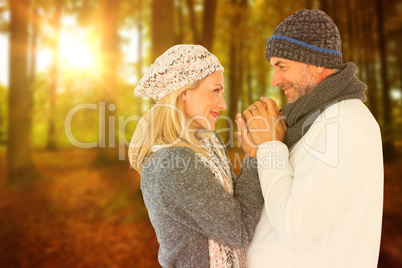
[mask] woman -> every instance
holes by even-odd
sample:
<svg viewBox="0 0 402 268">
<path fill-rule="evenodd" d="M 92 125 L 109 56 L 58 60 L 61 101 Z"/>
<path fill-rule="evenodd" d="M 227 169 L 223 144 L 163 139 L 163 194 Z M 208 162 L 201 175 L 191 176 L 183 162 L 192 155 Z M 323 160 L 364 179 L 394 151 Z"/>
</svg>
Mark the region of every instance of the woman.
<svg viewBox="0 0 402 268">
<path fill-rule="evenodd" d="M 255 227 L 259 220 L 263 203 L 257 171 L 255 152 L 251 147 L 244 146 L 245 151 L 251 156 L 246 155 L 239 176 L 235 177 L 224 144 L 214 128 L 220 111 L 227 109 L 223 96 L 223 68 L 216 57 L 200 45 L 176 45 L 165 52 L 148 69 L 135 90 L 137 96 L 152 98 L 157 102 L 138 123 L 130 145 L 129 157 L 131 165 L 141 174 L 141 188 L 146 206 L 160 246 L 158 259 L 162 267 L 245 267 L 245 248 L 252 238 Z"/>
</svg>

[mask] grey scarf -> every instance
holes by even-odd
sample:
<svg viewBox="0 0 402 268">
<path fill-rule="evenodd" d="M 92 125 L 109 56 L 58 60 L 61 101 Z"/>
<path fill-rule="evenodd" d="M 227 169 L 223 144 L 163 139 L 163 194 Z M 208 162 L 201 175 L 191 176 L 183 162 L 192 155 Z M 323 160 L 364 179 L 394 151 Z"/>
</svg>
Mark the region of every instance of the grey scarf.
<svg viewBox="0 0 402 268">
<path fill-rule="evenodd" d="M 289 150 L 295 143 L 301 139 L 303 135 L 307 132 L 317 117 L 328 107 L 342 100 L 355 99 L 366 100 L 365 91 L 368 87 L 356 77 L 354 73 L 356 68 L 355 64 L 351 62 L 343 65 L 340 71 L 329 76 L 317 85 L 314 90 L 298 99 L 293 103 L 285 104 L 281 110 L 285 118 L 288 128 L 285 136 L 284 143 L 288 146 Z"/>
</svg>

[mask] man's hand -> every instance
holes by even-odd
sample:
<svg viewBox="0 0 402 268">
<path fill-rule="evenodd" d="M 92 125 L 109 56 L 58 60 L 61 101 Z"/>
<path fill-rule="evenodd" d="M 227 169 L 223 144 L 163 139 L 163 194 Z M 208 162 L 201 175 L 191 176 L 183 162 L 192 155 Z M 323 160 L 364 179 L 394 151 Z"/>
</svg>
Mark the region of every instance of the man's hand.
<svg viewBox="0 0 402 268">
<path fill-rule="evenodd" d="M 261 100 L 256 102 L 255 105 L 250 105 L 243 113 L 246 119 L 247 123 L 247 127 L 249 131 L 251 138 L 257 146 L 265 142 L 277 140 L 283 142 L 287 128 L 286 123 L 283 119 L 281 114 L 279 111 L 275 101 L 271 99 L 266 97 L 262 97 Z"/>
</svg>

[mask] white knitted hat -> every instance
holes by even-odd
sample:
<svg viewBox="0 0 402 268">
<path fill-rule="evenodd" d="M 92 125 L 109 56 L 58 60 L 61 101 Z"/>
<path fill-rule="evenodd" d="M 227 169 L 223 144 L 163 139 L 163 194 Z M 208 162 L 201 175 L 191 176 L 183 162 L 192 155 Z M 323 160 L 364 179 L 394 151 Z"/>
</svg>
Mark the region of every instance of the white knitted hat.
<svg viewBox="0 0 402 268">
<path fill-rule="evenodd" d="M 159 57 L 155 61 L 146 71 L 144 75 L 134 90 L 135 94 L 140 97 L 151 97 L 156 101 L 157 101 L 170 93 L 197 81 L 217 71 L 222 71 L 224 70 L 218 59 L 205 48 L 199 45 L 188 45 L 182 44 L 180 45 L 176 45 L 170 48 Z"/>
</svg>

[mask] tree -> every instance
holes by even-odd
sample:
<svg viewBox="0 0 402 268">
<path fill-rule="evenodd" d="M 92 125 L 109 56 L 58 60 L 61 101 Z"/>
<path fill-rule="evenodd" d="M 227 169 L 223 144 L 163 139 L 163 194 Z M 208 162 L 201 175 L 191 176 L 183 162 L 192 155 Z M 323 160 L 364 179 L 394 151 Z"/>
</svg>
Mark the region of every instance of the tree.
<svg viewBox="0 0 402 268">
<path fill-rule="evenodd" d="M 217 8 L 217 1 L 213 0 L 204 0 L 202 3 L 202 20 L 201 31 L 199 31 L 197 21 L 197 15 L 195 11 L 196 9 L 193 0 L 186 0 L 189 16 L 190 25 L 193 38 L 192 41 L 193 43 L 202 45 L 208 50 L 212 53 L 213 47 L 214 36 L 215 30 L 215 20 Z M 179 33 L 182 37 L 182 24 L 181 0 L 179 0 Z"/>
<path fill-rule="evenodd" d="M 197 23 L 197 19 L 195 13 L 193 0 L 186 0 L 187 6 L 189 11 L 189 15 L 190 23 L 193 35 L 193 42 L 196 44 L 200 43 L 200 40 L 198 32 Z"/>
<path fill-rule="evenodd" d="M 374 27 L 375 20 L 372 19 L 373 12 L 373 5 L 366 6 L 368 2 L 364 1 L 364 2 L 360 0 L 360 9 L 362 9 L 363 15 L 362 34 L 365 38 L 361 40 L 363 41 L 364 53 L 361 49 L 360 57 L 365 57 L 366 81 L 368 88 L 368 94 L 369 107 L 371 112 L 376 119 L 378 119 L 378 93 L 376 74 L 375 68 L 377 55 L 377 49 L 375 45 L 377 43 L 375 38 L 373 37 Z"/>
<path fill-rule="evenodd" d="M 55 125 L 56 105 L 56 97 L 59 84 L 59 40 L 61 24 L 61 17 L 63 1 L 59 1 L 55 1 L 55 6 L 52 20 L 52 24 L 54 29 L 54 33 L 52 43 L 52 49 L 53 59 L 51 71 L 50 100 L 49 127 L 48 128 L 48 139 L 47 150 L 56 150 L 56 129 Z"/>
<path fill-rule="evenodd" d="M 176 35 L 176 42 L 179 44 L 183 43 L 184 26 L 183 17 L 183 7 L 182 0 L 177 0 L 176 10 L 177 18 L 177 31 L 178 31 Z"/>
<path fill-rule="evenodd" d="M 314 5 L 313 4 L 313 0 L 306 0 L 306 8 L 309 9 L 313 9 Z"/>
<path fill-rule="evenodd" d="M 39 27 L 39 8 L 37 3 L 35 1 L 35 4 L 32 4 L 31 7 L 30 17 L 32 33 L 31 32 L 30 43 L 29 54 L 30 58 L 29 63 L 30 61 L 29 72 L 29 77 L 30 83 L 34 82 L 35 77 L 36 73 L 36 65 L 37 43 Z"/>
<path fill-rule="evenodd" d="M 151 19 L 151 36 L 152 48 L 151 57 L 153 61 L 169 48 L 175 44 L 174 25 L 174 17 L 171 15 L 174 14 L 174 0 L 152 0 L 151 7 L 152 16 Z"/>
<path fill-rule="evenodd" d="M 99 141 L 100 150 L 94 164 L 100 164 L 117 161 L 116 138 L 114 134 L 116 128 L 114 118 L 115 118 L 116 100 L 116 94 L 118 81 L 118 77 L 117 73 L 120 59 L 118 30 L 119 8 L 120 0 L 103 0 L 102 5 L 102 32 L 101 41 L 102 59 L 101 63 L 102 81 L 102 93 L 104 100 L 105 107 L 104 108 L 104 118 L 99 118 L 101 126 Z"/>
<path fill-rule="evenodd" d="M 213 49 L 213 44 L 215 29 L 215 21 L 217 6 L 217 2 L 219 1 L 213 0 L 204 0 L 203 3 L 203 15 L 202 38 L 201 43 L 204 47 L 210 51 L 214 50 Z"/>
<path fill-rule="evenodd" d="M 321 0 L 319 1 L 320 5 L 320 9 L 327 13 L 328 15 L 329 13 L 329 8 L 328 1 L 330 0 Z"/>
<path fill-rule="evenodd" d="M 7 158 L 7 173 L 9 182 L 24 181 L 29 180 L 36 176 L 34 165 L 31 156 L 31 146 L 30 137 L 32 121 L 31 114 L 33 103 L 32 93 L 29 88 L 28 61 L 28 38 L 29 16 L 30 0 L 13 0 L 9 1 L 11 18 L 10 27 L 10 46 L 9 61 L 10 79 L 8 125 Z"/>
<path fill-rule="evenodd" d="M 387 59 L 386 38 L 384 31 L 384 27 L 383 4 L 380 0 L 375 0 L 378 23 L 378 31 L 379 39 L 381 78 L 382 84 L 383 118 L 384 128 L 383 143 L 384 159 L 389 160 L 394 158 L 395 152 L 389 133 L 391 130 L 391 110 L 392 112 L 390 97 L 390 93 L 388 77 Z"/>
<path fill-rule="evenodd" d="M 138 0 L 138 8 L 137 12 L 136 21 L 138 33 L 138 54 L 137 73 L 138 78 L 139 80 L 142 76 L 143 58 L 142 52 L 143 50 L 143 31 L 142 12 L 143 14 L 142 0 Z"/>
<path fill-rule="evenodd" d="M 239 65 L 238 50 L 239 52 L 239 37 L 238 28 L 240 24 L 240 9 L 239 4 L 237 0 L 231 0 L 231 8 L 233 9 L 233 13 L 231 19 L 230 35 L 229 62 L 229 86 L 230 84 L 229 99 L 228 112 L 229 118 L 235 118 L 237 112 L 242 112 L 238 110 L 237 103 L 238 93 L 240 93 L 242 88 L 238 80 L 240 75 L 238 67 Z"/>
</svg>

